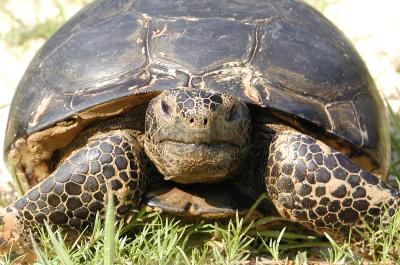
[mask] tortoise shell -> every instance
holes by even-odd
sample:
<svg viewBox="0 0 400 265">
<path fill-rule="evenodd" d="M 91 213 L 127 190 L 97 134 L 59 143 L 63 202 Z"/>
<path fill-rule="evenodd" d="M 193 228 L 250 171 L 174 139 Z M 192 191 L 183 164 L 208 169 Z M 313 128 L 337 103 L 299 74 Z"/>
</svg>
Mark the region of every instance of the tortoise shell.
<svg viewBox="0 0 400 265">
<path fill-rule="evenodd" d="M 337 147 L 345 146 L 353 157 L 368 157 L 368 163 L 383 176 L 387 174 L 389 155 L 389 141 L 384 104 L 364 63 L 348 39 L 331 23 L 319 13 L 303 2 L 290 0 L 188 0 L 184 1 L 166 0 L 140 0 L 136 1 L 118 0 L 100 0 L 89 5 L 72 18 L 50 38 L 35 56 L 19 84 L 11 105 L 5 141 L 5 157 L 14 149 L 19 156 L 14 162 L 28 179 L 34 176 L 27 173 L 24 156 L 19 140 L 36 142 L 25 152 L 36 155 L 32 168 L 49 160 L 53 151 L 66 146 L 89 121 L 114 115 L 148 100 L 160 91 L 177 87 L 211 88 L 236 95 L 242 101 L 263 109 L 260 115 L 275 113 L 298 129 L 324 137 Z M 63 129 L 55 131 L 50 129 L 58 126 Z"/>
</svg>

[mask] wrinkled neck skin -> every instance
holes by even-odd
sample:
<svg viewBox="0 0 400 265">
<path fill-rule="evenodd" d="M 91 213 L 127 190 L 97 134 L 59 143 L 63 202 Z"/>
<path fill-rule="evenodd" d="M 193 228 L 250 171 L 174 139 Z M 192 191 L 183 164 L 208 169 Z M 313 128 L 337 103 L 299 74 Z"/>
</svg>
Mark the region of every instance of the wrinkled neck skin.
<svg viewBox="0 0 400 265">
<path fill-rule="evenodd" d="M 294 130 L 290 126 L 284 125 L 284 121 L 276 119 L 273 114 L 269 115 L 265 115 L 266 113 L 259 108 L 252 105 L 250 109 L 252 124 L 251 142 L 249 145 L 249 150 L 247 158 L 244 162 L 240 170 L 232 179 L 233 184 L 244 194 L 255 200 L 259 199 L 261 195 L 265 192 L 265 169 L 267 158 L 269 154 L 269 149 L 271 141 L 278 132 L 289 130 Z M 263 200 L 258 207 L 266 213 L 275 208 L 265 200 Z"/>
<path fill-rule="evenodd" d="M 251 122 L 249 110 L 246 105 L 233 96 L 211 90 L 192 90 L 187 89 L 180 89 L 166 90 L 150 101 L 146 112 L 145 125 L 145 140 L 144 145 L 146 153 L 166 180 L 171 180 L 182 184 L 195 183 L 214 183 L 223 181 L 236 175 L 242 170 L 250 152 L 251 140 Z"/>
</svg>

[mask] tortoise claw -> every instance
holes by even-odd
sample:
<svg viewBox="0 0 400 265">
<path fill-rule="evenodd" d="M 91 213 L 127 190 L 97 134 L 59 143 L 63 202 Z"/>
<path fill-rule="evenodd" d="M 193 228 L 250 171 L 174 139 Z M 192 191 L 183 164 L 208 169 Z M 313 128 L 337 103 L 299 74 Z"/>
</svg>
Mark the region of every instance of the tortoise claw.
<svg viewBox="0 0 400 265">
<path fill-rule="evenodd" d="M 23 231 L 23 228 L 17 217 L 18 214 L 16 209 L 12 207 L 5 208 L 0 208 L 0 255 L 7 254 L 12 259 L 16 257 L 22 257 L 17 261 L 21 264 L 27 264 L 31 263 L 35 261 L 36 257 L 29 240 L 26 235 Z"/>
</svg>

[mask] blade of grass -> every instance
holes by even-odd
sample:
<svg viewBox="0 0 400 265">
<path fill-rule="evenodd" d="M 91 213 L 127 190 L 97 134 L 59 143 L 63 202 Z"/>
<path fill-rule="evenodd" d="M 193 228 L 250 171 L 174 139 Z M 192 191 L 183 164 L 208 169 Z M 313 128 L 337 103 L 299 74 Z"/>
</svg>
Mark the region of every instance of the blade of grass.
<svg viewBox="0 0 400 265">
<path fill-rule="evenodd" d="M 40 262 L 41 263 L 45 265 L 49 264 L 48 261 L 43 253 L 37 243 L 33 237 L 31 230 L 29 234 L 36 256 Z"/>
<path fill-rule="evenodd" d="M 297 249 L 315 247 L 328 247 L 331 245 L 327 242 L 303 242 L 305 243 L 293 244 L 281 244 L 280 247 L 281 250 L 293 249 Z"/>
<path fill-rule="evenodd" d="M 393 109 L 389 103 L 389 101 L 385 98 L 386 103 L 389 114 L 390 121 L 394 128 L 397 132 L 400 132 L 400 120 L 398 116 Z"/>
<path fill-rule="evenodd" d="M 51 242 L 57 255 L 60 257 L 62 264 L 67 265 L 74 265 L 67 250 L 66 250 L 64 245 L 57 240 L 56 236 L 53 232 L 50 227 L 47 223 L 45 223 L 46 229 L 49 236 Z"/>
<path fill-rule="evenodd" d="M 262 242 L 264 246 L 267 250 L 271 256 L 272 256 L 276 263 L 281 264 L 282 264 L 279 257 L 280 255 L 280 242 L 284 233 L 285 233 L 286 227 L 284 227 L 279 233 L 279 234 L 276 240 L 273 240 L 271 237 L 268 245 L 261 237 Z"/>
<path fill-rule="evenodd" d="M 267 230 L 265 231 L 258 231 L 260 232 L 253 231 L 249 231 L 248 234 L 256 236 L 257 234 L 264 237 L 275 238 L 279 238 L 280 234 L 281 236 L 281 231 L 273 230 Z M 282 233 L 283 239 L 300 239 L 313 240 L 317 238 L 314 236 L 307 235 L 294 233 L 286 232 L 283 235 Z"/>
<path fill-rule="evenodd" d="M 263 199 L 267 199 L 268 197 L 266 193 L 263 193 L 256 201 L 251 207 L 248 211 L 245 217 L 244 216 L 244 221 L 245 223 Z"/>
<path fill-rule="evenodd" d="M 115 215 L 114 206 L 113 195 L 110 191 L 108 194 L 108 200 L 106 214 L 105 226 L 104 241 L 104 265 L 113 265 L 114 263 L 114 247 L 115 231 L 114 227 L 115 223 Z"/>
<path fill-rule="evenodd" d="M 25 194 L 24 190 L 22 186 L 22 184 L 19 179 L 17 175 L 16 170 L 12 161 L 9 157 L 8 159 L 8 162 L 12 176 L 13 180 L 16 185 L 19 195 L 22 196 Z"/>
<path fill-rule="evenodd" d="M 254 222 L 253 227 L 257 228 L 258 227 L 262 225 L 264 225 L 275 222 L 280 221 L 286 221 L 288 220 L 279 216 L 267 216 L 262 218 L 261 218 Z"/>
</svg>

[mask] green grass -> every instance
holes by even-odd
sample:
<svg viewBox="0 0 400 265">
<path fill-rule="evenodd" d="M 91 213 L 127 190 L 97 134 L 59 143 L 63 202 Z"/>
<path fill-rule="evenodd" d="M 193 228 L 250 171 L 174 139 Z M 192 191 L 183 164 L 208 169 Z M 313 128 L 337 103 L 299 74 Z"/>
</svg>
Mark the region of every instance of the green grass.
<svg viewBox="0 0 400 265">
<path fill-rule="evenodd" d="M 158 264 L 242 264 L 246 261 L 252 261 L 258 264 L 264 264 L 265 260 L 273 261 L 277 264 L 288 264 L 289 260 L 297 264 L 307 264 L 307 261 L 322 262 L 329 264 L 366 264 L 368 261 L 352 252 L 350 244 L 337 244 L 328 236 L 326 241 L 317 237 L 310 237 L 303 241 L 304 235 L 286 234 L 284 229 L 272 237 L 268 237 L 258 234 L 254 235 L 254 228 L 252 224 L 244 224 L 242 219 L 238 217 L 225 224 L 220 223 L 208 224 L 200 221 L 186 225 L 181 221 L 160 216 L 159 214 L 139 212 L 131 223 L 125 226 L 114 222 L 114 210 L 110 201 L 104 229 L 101 220 L 97 218 L 92 232 L 82 236 L 67 246 L 64 242 L 64 236 L 58 231 L 54 232 L 46 225 L 46 232 L 41 232 L 36 242 L 31 235 L 34 249 L 37 255 L 37 264 Z M 389 226 L 382 226 L 378 231 L 369 233 L 365 236 L 373 247 L 380 250 L 369 253 L 371 264 L 399 264 L 400 234 L 398 230 L 400 223 L 400 213 L 398 212 L 392 218 Z M 7 264 L 18 264 L 13 262 L 9 256 L 5 255 L 0 262 Z"/>
<path fill-rule="evenodd" d="M 43 16 L 40 10 L 42 3 L 38 0 L 32 0 L 34 8 L 33 13 L 35 16 L 35 23 L 27 24 L 23 18 L 18 16 L 18 11 L 7 9 L 7 4 L 11 2 L 11 0 L 0 0 L 0 15 L 6 19 L 11 25 L 10 30 L 0 36 L 6 44 L 12 47 L 24 47 L 26 44 L 35 39 L 47 39 L 66 21 L 67 17 L 65 13 L 65 4 L 77 4 L 82 6 L 92 1 L 89 0 L 67 0 L 69 1 L 54 0 L 52 3 L 56 10 L 56 14 L 50 17 Z"/>
<path fill-rule="evenodd" d="M 339 2 L 341 0 L 303 0 L 307 3 L 312 6 L 316 9 L 322 13 L 323 13 L 328 6 Z"/>
<path fill-rule="evenodd" d="M 382 223 L 377 231 L 370 231 L 363 235 L 370 245 L 369 259 L 362 258 L 353 252 L 350 243 L 339 244 L 326 235 L 326 238 L 294 233 L 286 233 L 284 228 L 280 231 L 258 231 L 254 222 L 246 223 L 238 216 L 226 223 L 218 222 L 212 224 L 201 221 L 185 223 L 181 220 L 164 217 L 156 213 L 147 213 L 143 210 L 135 213 L 133 220 L 127 224 L 116 222 L 112 196 L 109 196 L 106 217 L 104 223 L 97 217 L 91 233 L 83 233 L 73 242 L 68 244 L 64 243 L 65 236 L 59 231 L 53 232 L 48 225 L 35 238 L 31 235 L 32 244 L 37 256 L 37 264 L 60 264 L 64 265 L 77 264 L 184 264 L 188 265 L 201 264 L 243 264 L 247 261 L 251 261 L 255 264 L 269 264 L 267 260 L 276 264 L 305 264 L 309 261 L 331 264 L 400 264 L 400 211 L 391 217 L 389 224 Z M 5 255 L 0 260 L 0 264 L 18 264 L 19 258 L 13 261 L 9 255 Z"/>
</svg>

